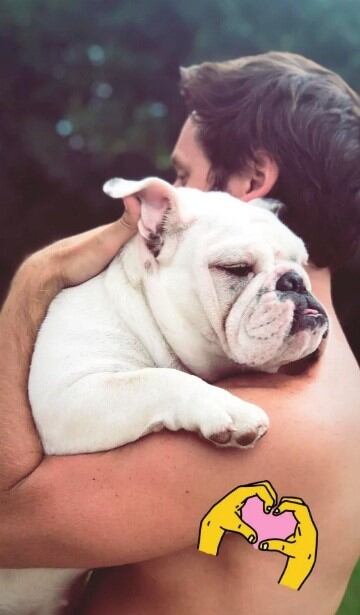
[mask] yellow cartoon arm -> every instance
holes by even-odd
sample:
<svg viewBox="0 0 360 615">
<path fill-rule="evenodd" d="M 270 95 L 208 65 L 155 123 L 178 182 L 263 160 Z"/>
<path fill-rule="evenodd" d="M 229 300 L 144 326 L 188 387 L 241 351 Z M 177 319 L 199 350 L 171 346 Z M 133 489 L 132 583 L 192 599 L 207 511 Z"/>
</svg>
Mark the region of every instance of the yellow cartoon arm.
<svg viewBox="0 0 360 615">
<path fill-rule="evenodd" d="M 292 589 L 299 590 L 311 572 L 315 564 L 317 552 L 317 539 L 318 533 L 309 509 L 302 499 L 286 497 L 281 500 L 274 514 L 280 514 L 286 511 L 291 511 L 294 515 L 297 522 L 297 526 L 294 534 L 286 540 L 271 539 L 262 542 L 259 546 L 260 550 L 276 551 L 285 555 L 288 559 L 284 570 L 278 582 L 282 585 Z"/>
<path fill-rule="evenodd" d="M 225 530 L 215 524 L 209 517 L 205 517 L 202 522 L 200 532 L 198 546 L 198 550 L 202 552 L 207 554 L 216 556 L 218 553 L 221 541 L 225 533 Z"/>
</svg>

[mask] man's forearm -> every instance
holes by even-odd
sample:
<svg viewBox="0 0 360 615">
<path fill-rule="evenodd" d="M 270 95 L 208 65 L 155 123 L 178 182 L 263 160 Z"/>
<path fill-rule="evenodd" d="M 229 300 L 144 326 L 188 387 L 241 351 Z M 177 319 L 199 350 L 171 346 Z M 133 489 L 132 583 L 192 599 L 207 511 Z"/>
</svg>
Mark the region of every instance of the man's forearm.
<svg viewBox="0 0 360 615">
<path fill-rule="evenodd" d="M 23 263 L 13 280 L 8 296 L 0 313 L 0 432 L 1 436 L 0 453 L 0 494 L 29 475 L 42 459 L 42 450 L 39 439 L 33 424 L 27 395 L 29 367 L 36 336 L 51 301 L 62 288 L 79 284 L 95 276 L 106 267 L 119 250 L 136 232 L 139 215 L 139 203 L 134 199 L 129 203 L 125 203 L 126 209 L 122 217 L 111 223 L 59 241 L 34 254 Z"/>
<path fill-rule="evenodd" d="M 0 455 L 0 490 L 6 490 L 28 475 L 41 461 L 43 454 L 41 444 L 33 427 L 27 392 L 29 362 L 37 332 L 44 317 L 49 303 L 60 290 L 60 284 L 54 272 L 48 272 L 33 258 L 24 264 L 13 279 L 9 294 L 0 312 L 0 430 L 1 434 Z"/>
</svg>

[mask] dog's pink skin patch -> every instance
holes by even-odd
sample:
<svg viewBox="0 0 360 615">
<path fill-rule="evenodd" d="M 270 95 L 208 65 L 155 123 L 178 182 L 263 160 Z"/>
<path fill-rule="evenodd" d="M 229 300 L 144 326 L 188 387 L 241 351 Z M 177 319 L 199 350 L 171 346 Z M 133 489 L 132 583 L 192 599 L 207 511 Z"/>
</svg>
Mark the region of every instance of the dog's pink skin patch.
<svg viewBox="0 0 360 615">
<path fill-rule="evenodd" d="M 276 538 L 281 539 L 285 539 L 294 533 L 297 523 L 292 512 L 285 512 L 278 516 L 274 516 L 271 511 L 269 514 L 264 513 L 263 506 L 263 502 L 256 496 L 248 499 L 241 510 L 241 518 L 257 532 L 258 539 L 253 545 L 256 549 L 259 543 L 267 539 Z"/>
</svg>

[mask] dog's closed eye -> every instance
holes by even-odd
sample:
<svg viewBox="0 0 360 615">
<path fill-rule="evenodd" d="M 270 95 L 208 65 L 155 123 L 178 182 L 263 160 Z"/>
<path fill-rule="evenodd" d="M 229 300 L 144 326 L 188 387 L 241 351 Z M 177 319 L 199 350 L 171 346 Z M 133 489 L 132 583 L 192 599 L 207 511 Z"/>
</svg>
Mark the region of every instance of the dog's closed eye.
<svg viewBox="0 0 360 615">
<path fill-rule="evenodd" d="M 254 269 L 253 265 L 246 263 L 239 263 L 241 264 L 227 265 L 217 265 L 216 268 L 237 277 L 245 277 L 252 273 L 253 273 Z"/>
</svg>

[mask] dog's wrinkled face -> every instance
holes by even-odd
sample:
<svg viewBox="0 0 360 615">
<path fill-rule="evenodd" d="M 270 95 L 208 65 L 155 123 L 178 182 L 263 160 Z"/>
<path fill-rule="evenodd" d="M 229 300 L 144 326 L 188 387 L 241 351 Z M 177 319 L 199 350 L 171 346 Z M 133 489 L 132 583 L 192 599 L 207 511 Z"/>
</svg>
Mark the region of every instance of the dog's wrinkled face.
<svg viewBox="0 0 360 615">
<path fill-rule="evenodd" d="M 214 275 L 223 279 L 215 283 L 215 287 L 221 291 L 222 285 L 229 285 L 233 295 L 226 303 L 223 310 L 224 328 L 231 357 L 237 362 L 245 366 L 260 369 L 264 371 L 272 371 L 283 365 L 307 356 L 316 350 L 327 331 L 328 323 L 324 309 L 311 294 L 307 276 L 300 266 L 291 261 L 277 261 L 276 257 L 269 260 L 265 267 L 257 266 L 256 254 L 254 258 L 246 260 L 240 267 L 230 268 L 221 266 Z M 224 275 L 229 279 L 223 280 Z"/>
<path fill-rule="evenodd" d="M 144 270 L 144 284 L 148 300 L 159 325 L 165 336 L 185 365 L 195 373 L 210 377 L 217 375 L 216 365 L 222 353 L 231 362 L 246 368 L 275 372 L 280 366 L 307 356 L 316 350 L 328 329 L 328 321 L 324 309 L 311 294 L 308 276 L 302 266 L 306 263 L 307 255 L 303 242 L 281 223 L 269 209 L 266 201 L 260 199 L 244 203 L 227 194 L 218 192 L 207 193 L 189 188 L 175 188 L 155 177 L 139 182 L 130 182 L 114 179 L 105 184 L 104 190 L 112 196 L 125 198 L 135 194 L 142 202 L 141 219 L 139 223 L 141 257 Z M 195 356 L 208 356 L 209 364 L 205 369 L 197 364 Z"/>
</svg>

